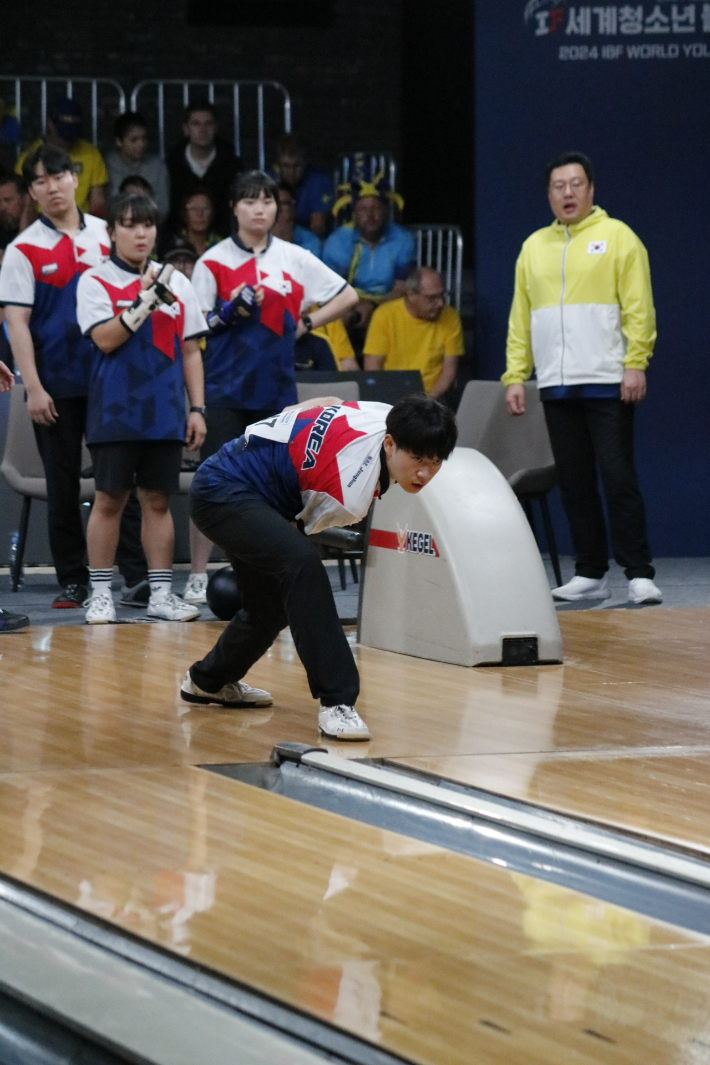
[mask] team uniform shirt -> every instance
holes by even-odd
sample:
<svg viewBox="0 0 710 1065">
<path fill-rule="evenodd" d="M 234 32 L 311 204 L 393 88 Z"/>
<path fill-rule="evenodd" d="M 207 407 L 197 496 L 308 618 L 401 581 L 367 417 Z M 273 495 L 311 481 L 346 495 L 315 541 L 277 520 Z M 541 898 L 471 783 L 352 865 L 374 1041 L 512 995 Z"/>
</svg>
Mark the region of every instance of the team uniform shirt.
<svg viewBox="0 0 710 1065">
<path fill-rule="evenodd" d="M 78 180 L 78 184 L 75 197 L 76 203 L 80 210 L 85 211 L 89 209 L 89 196 L 91 188 L 104 186 L 109 183 L 109 175 L 100 151 L 92 143 L 80 138 L 73 142 L 67 150 L 74 164 Z M 15 167 L 15 172 L 22 176 L 22 167 L 26 156 L 40 146 L 43 142 L 43 138 L 38 138 L 20 156 Z"/>
<path fill-rule="evenodd" d="M 288 520 L 302 520 L 307 534 L 356 523 L 366 516 L 373 498 L 380 490 L 380 474 L 389 483 L 381 453 L 390 405 L 373 402 L 352 403 L 295 410 L 249 425 L 244 436 L 229 443 L 200 466 L 193 480 L 192 491 L 196 496 L 215 502 L 236 501 L 246 496 L 260 496 Z"/>
<path fill-rule="evenodd" d="M 369 325 L 364 347 L 364 355 L 385 357 L 384 370 L 420 370 L 425 391 L 429 393 L 440 375 L 445 356 L 461 356 L 464 352 L 464 343 L 461 319 L 454 308 L 445 305 L 435 322 L 417 318 L 408 311 L 404 297 L 383 304 L 374 311 Z"/>
<path fill-rule="evenodd" d="M 324 245 L 322 258 L 325 263 L 344 277 L 360 292 L 366 295 L 384 295 L 391 290 L 396 280 L 405 280 L 415 261 L 416 253 L 414 237 L 408 230 L 394 222 L 388 222 L 380 240 L 374 249 L 362 241 L 357 230 L 352 225 L 344 225 L 335 230 L 327 239 Z"/>
<path fill-rule="evenodd" d="M 106 355 L 91 341 L 93 355 L 90 379 L 86 439 L 89 444 L 158 440 L 184 441 L 186 428 L 182 351 L 184 340 L 198 338 L 206 333 L 207 327 L 190 281 L 180 272 L 174 271 L 168 284 L 178 299 L 171 305 L 162 304 L 114 353 Z M 111 259 L 81 276 L 77 294 L 77 314 L 81 331 L 87 336 L 95 326 L 110 320 L 133 303 L 141 288 L 141 275 L 113 254 Z"/>
<path fill-rule="evenodd" d="M 524 243 L 516 265 L 515 290 L 509 321 L 507 345 L 507 368 L 502 380 L 505 385 L 524 382 L 535 368 L 542 399 L 617 397 L 625 368 L 646 370 L 657 336 L 648 257 L 645 247 L 631 229 L 595 205 L 590 215 L 577 224 L 564 225 L 558 221 L 532 234 Z"/>
<path fill-rule="evenodd" d="M 304 306 L 327 303 L 345 287 L 342 278 L 310 253 L 294 244 L 272 237 L 264 250 L 256 255 L 235 237 L 230 237 L 207 251 L 196 263 L 192 279 L 202 310 L 207 313 L 230 299 L 230 293 L 241 283 L 264 288 L 264 299 L 261 307 L 255 306 L 251 316 L 208 338 L 204 357 L 206 406 L 248 410 L 276 410 L 297 402 L 294 369 L 294 350 L 297 324 Z"/>
<path fill-rule="evenodd" d="M 78 282 L 83 273 L 100 264 L 109 253 L 110 244 L 105 221 L 89 215 L 81 215 L 81 228 L 73 238 L 61 232 L 43 215 L 16 237 L 6 250 L 0 270 L 0 306 L 14 305 L 32 308 L 29 324 L 33 342 L 37 370 L 43 387 L 56 399 L 87 395 L 92 357 L 92 343 L 83 337 L 77 321 L 76 303 Z"/>
</svg>

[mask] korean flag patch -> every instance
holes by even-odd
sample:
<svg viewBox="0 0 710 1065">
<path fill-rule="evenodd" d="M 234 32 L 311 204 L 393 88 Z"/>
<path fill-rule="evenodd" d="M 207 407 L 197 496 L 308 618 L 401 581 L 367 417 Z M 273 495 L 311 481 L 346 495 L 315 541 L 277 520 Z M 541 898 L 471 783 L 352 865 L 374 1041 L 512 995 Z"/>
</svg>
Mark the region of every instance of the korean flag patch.
<svg viewBox="0 0 710 1065">
<path fill-rule="evenodd" d="M 57 272 L 59 268 L 58 263 L 50 263 L 42 266 L 41 271 L 42 275 L 46 276 Z"/>
<path fill-rule="evenodd" d="M 607 248 L 607 241 L 603 240 L 601 241 L 592 241 L 588 243 L 587 254 L 592 255 L 600 255 L 605 253 Z"/>
</svg>

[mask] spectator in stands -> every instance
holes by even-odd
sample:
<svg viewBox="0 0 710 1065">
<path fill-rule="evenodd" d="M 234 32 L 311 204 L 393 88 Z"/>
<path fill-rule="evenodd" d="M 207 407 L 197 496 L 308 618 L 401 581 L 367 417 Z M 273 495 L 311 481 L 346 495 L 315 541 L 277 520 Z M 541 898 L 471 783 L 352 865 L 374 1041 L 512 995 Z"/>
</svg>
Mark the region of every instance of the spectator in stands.
<svg viewBox="0 0 710 1065">
<path fill-rule="evenodd" d="M 0 305 L 4 306 L 12 351 L 26 387 L 28 412 L 31 418 L 47 482 L 49 539 L 52 556 L 61 590 L 52 607 L 81 607 L 88 590 L 88 571 L 85 561 L 86 548 L 79 501 L 83 437 L 85 433 L 91 345 L 81 334 L 76 317 L 76 291 L 81 269 L 100 264 L 111 249 L 104 220 L 80 213 L 74 200 L 78 182 L 71 158 L 64 150 L 42 143 L 24 159 L 24 177 L 30 195 L 42 211 L 40 217 L 7 247 L 0 272 Z M 130 603 L 145 590 L 147 572 L 133 512 L 129 512 L 122 526 L 122 549 L 117 561 L 128 586 L 123 598 Z"/>
<path fill-rule="evenodd" d="M 606 499 L 614 558 L 626 573 L 630 603 L 660 603 L 663 597 L 653 580 L 655 574 L 647 534 L 645 510 L 634 462 L 633 445 L 634 410 L 646 395 L 646 369 L 656 341 L 656 322 L 647 249 L 623 222 L 611 218 L 594 201 L 594 176 L 590 159 L 581 152 L 566 152 L 549 162 L 546 173 L 548 200 L 555 222 L 533 233 L 524 243 L 516 264 L 514 295 L 509 319 L 506 373 L 502 376 L 509 414 L 525 416 L 524 384 L 535 369 L 555 462 L 562 500 L 569 523 L 576 557 L 575 577 L 552 592 L 554 598 L 567 601 L 607 599 L 610 595 L 606 579 L 609 557 L 605 518 L 598 488 L 600 478 Z"/>
<path fill-rule="evenodd" d="M 191 279 L 193 274 L 195 265 L 198 257 L 192 248 L 184 247 L 176 247 L 166 252 L 163 258 L 163 262 L 168 263 L 172 265 L 189 279 Z"/>
<path fill-rule="evenodd" d="M 18 175 L 11 173 L 0 173 L 0 235 L 5 238 L 5 246 L 33 221 L 36 217 L 33 205 L 23 181 Z"/>
<path fill-rule="evenodd" d="M 82 138 L 83 121 L 81 108 L 76 100 L 65 98 L 55 105 L 48 116 L 46 138 L 38 138 L 20 157 L 15 168 L 17 174 L 23 174 L 24 163 L 29 154 L 34 153 L 43 142 L 66 152 L 71 158 L 78 181 L 76 189 L 76 205 L 79 210 L 103 218 L 106 212 L 106 188 L 109 178 L 101 153 L 94 145 Z"/>
<path fill-rule="evenodd" d="M 370 322 L 364 348 L 364 370 L 420 370 L 426 394 L 439 398 L 446 393 L 456 379 L 457 359 L 465 353 L 461 320 L 457 311 L 446 303 L 446 294 L 443 279 L 434 269 L 420 266 L 411 272 L 405 283 L 405 296 L 388 302 L 375 309 Z"/>
<path fill-rule="evenodd" d="M 0 96 L 0 167 L 12 169 L 14 165 L 20 144 L 20 131 L 19 122 L 15 108 L 7 104 L 4 99 Z"/>
<path fill-rule="evenodd" d="M 328 370 L 359 371 L 361 368 L 358 362 L 344 323 L 342 319 L 337 319 L 304 334 L 297 340 L 295 350 L 295 369 L 303 371 L 308 370 L 319 371 Z"/>
<path fill-rule="evenodd" d="M 278 199 L 279 209 L 276 222 L 273 227 L 272 234 L 284 240 L 304 248 L 320 259 L 322 250 L 322 243 L 319 237 L 311 230 L 306 228 L 295 221 L 295 201 L 289 188 L 282 182 L 278 189 Z"/>
<path fill-rule="evenodd" d="M 204 461 L 227 442 L 242 435 L 247 425 L 281 411 L 283 407 L 295 401 L 294 345 L 298 337 L 344 315 L 357 300 L 354 290 L 312 254 L 270 234 L 278 214 L 277 185 L 265 172 L 253 171 L 236 177 L 231 197 L 235 223 L 233 236 L 207 251 L 194 268 L 193 282 L 210 329 L 204 358 L 207 416 L 207 438 L 200 454 Z M 190 602 L 204 602 L 207 581 L 206 568 L 212 545 L 192 524 L 191 529 L 192 572 L 183 596 Z M 306 311 L 314 304 L 320 305 L 310 316 Z"/>
<path fill-rule="evenodd" d="M 295 223 L 310 230 L 322 240 L 327 235 L 334 198 L 332 180 L 326 172 L 311 167 L 306 161 L 306 153 L 304 143 L 296 134 L 286 133 L 278 141 L 276 147 L 277 160 L 272 169 L 274 175 L 291 193 L 295 202 Z"/>
<path fill-rule="evenodd" d="M 140 175 L 131 174 L 124 178 L 121 183 L 118 190 L 118 194 L 131 193 L 142 195 L 146 195 L 153 200 L 153 187 L 147 179 Z"/>
<path fill-rule="evenodd" d="M 106 155 L 106 165 L 109 176 L 109 196 L 114 197 L 119 195 L 122 183 L 126 178 L 140 176 L 150 184 L 152 197 L 158 208 L 159 219 L 163 221 L 168 215 L 170 199 L 169 192 L 169 177 L 166 165 L 156 154 L 148 153 L 148 125 L 146 119 L 136 111 L 119 115 L 114 124 L 113 132 L 115 147 Z"/>
<path fill-rule="evenodd" d="M 326 240 L 323 250 L 323 261 L 356 288 L 359 299 L 348 320 L 350 335 L 357 344 L 361 344 L 374 309 L 378 304 L 401 297 L 404 293 L 404 282 L 415 261 L 415 243 L 412 234 L 399 224 L 388 220 L 387 203 L 389 192 L 384 176 L 379 174 L 373 182 L 359 181 L 353 185 L 351 195 L 354 202 L 353 226 L 340 226 Z"/>
<path fill-rule="evenodd" d="M 157 236 L 157 208 L 145 195 L 125 194 L 110 204 L 108 219 L 112 258 L 83 273 L 77 288 L 77 319 L 83 335 L 92 338 L 92 355 L 86 436 L 93 462 L 96 496 L 87 531 L 92 596 L 87 603 L 86 622 L 96 624 L 112 622 L 116 616 L 111 591 L 111 579 L 122 511 L 135 483 L 143 515 L 142 535 L 149 566 L 150 595 L 148 617 L 182 622 L 194 620 L 200 613 L 171 592 L 174 530 L 168 499 L 178 488 L 184 443 L 190 451 L 198 450 L 205 436 L 203 373 L 199 339 L 207 330 L 192 284 L 177 270 L 148 261 Z M 185 390 L 192 405 L 188 419 L 185 415 Z"/>
<path fill-rule="evenodd" d="M 0 634 L 5 632 L 16 631 L 29 626 L 29 619 L 27 616 L 8 612 L 0 607 Z M 14 375 L 9 367 L 0 360 L 0 394 L 9 391 L 14 385 Z"/>
<path fill-rule="evenodd" d="M 193 250 L 198 258 L 224 238 L 214 230 L 214 205 L 210 194 L 207 190 L 198 188 L 184 197 L 180 207 L 180 217 L 181 223 L 175 231 L 169 232 L 161 243 L 161 259 L 170 249 L 187 248 Z"/>
<path fill-rule="evenodd" d="M 170 224 L 173 229 L 180 225 L 180 210 L 186 196 L 200 188 L 208 191 L 212 198 L 215 212 L 215 227 L 219 233 L 230 232 L 231 220 L 229 205 L 230 189 L 235 176 L 241 169 L 241 161 L 235 154 L 232 145 L 218 137 L 215 107 L 207 101 L 200 101 L 189 105 L 185 110 L 183 127 L 184 139 L 170 151 L 167 160 L 171 186 L 171 201 Z"/>
</svg>

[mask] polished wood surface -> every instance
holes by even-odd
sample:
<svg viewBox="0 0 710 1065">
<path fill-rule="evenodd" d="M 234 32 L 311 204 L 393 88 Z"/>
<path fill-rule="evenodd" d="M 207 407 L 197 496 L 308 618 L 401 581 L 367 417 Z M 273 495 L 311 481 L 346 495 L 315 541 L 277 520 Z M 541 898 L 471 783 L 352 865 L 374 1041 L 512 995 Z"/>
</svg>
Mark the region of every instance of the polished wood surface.
<svg viewBox="0 0 710 1065">
<path fill-rule="evenodd" d="M 441 1065 L 568 1065 L 700 1062 L 709 1053 L 710 943 L 705 939 L 553 885 L 333 815 L 193 767 L 144 770 L 106 770 L 4 775 L 0 782 L 0 870 L 208 967 L 225 973 L 417 1062 Z"/>
</svg>

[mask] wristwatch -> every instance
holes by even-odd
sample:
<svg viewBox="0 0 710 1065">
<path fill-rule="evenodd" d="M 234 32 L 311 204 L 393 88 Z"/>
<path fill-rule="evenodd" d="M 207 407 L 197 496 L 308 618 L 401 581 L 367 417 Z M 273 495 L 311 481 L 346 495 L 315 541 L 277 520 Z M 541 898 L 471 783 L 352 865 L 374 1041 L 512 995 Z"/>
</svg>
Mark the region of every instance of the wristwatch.
<svg viewBox="0 0 710 1065">
<path fill-rule="evenodd" d="M 204 417 L 206 410 L 206 406 L 190 406 L 190 413 L 199 413 Z"/>
<path fill-rule="evenodd" d="M 302 315 L 301 319 L 307 331 L 310 332 L 314 329 L 314 325 L 309 315 Z"/>
</svg>

